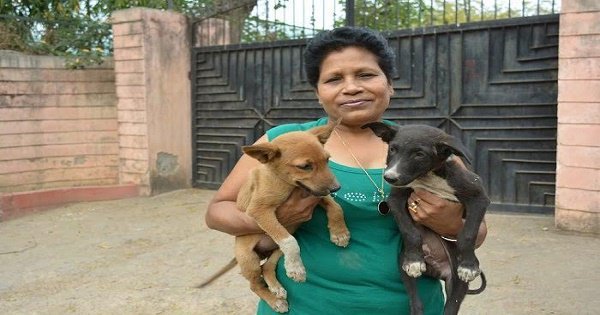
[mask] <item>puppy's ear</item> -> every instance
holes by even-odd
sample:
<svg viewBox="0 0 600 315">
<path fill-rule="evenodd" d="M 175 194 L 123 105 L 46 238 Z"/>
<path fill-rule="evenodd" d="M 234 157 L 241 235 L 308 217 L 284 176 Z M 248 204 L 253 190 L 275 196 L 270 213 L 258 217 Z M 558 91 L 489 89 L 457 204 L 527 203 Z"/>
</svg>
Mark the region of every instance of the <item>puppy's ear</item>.
<svg viewBox="0 0 600 315">
<path fill-rule="evenodd" d="M 267 143 L 262 143 L 249 146 L 243 146 L 242 148 L 243 152 L 264 164 L 272 161 L 280 156 L 281 156 L 281 152 L 277 146 L 271 143 L 265 142 Z"/>
<path fill-rule="evenodd" d="M 393 126 L 388 125 L 382 122 L 370 122 L 360 127 L 364 129 L 369 128 L 378 136 L 385 142 L 388 143 L 393 139 L 396 134 L 398 130 Z"/>
<path fill-rule="evenodd" d="M 438 154 L 441 158 L 446 159 L 452 154 L 454 154 L 463 158 L 470 164 L 472 164 L 470 156 L 465 146 L 459 140 L 452 136 L 448 136 L 447 138 L 436 145 L 436 149 Z"/>
<path fill-rule="evenodd" d="M 330 119 L 326 125 L 312 128 L 307 131 L 313 134 L 318 138 L 320 143 L 325 144 L 331 135 L 334 129 L 338 126 L 341 121 L 341 118 L 338 119 L 334 121 Z"/>
</svg>

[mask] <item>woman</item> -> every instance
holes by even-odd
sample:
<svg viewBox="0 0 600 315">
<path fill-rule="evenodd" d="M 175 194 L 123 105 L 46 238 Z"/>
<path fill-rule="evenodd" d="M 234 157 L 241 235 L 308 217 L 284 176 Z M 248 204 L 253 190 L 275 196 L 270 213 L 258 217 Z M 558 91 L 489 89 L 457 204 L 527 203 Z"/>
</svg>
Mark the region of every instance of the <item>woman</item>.
<svg viewBox="0 0 600 315">
<path fill-rule="evenodd" d="M 313 197 L 292 196 L 278 210 L 278 217 L 284 225 L 304 222 L 295 234 L 300 245 L 301 255 L 307 271 L 307 281 L 298 284 L 286 276 L 281 259 L 278 266 L 278 278 L 287 291 L 290 314 L 367 314 L 372 311 L 381 314 L 409 314 L 409 302 L 398 271 L 397 254 L 401 240 L 393 217 L 379 213 L 378 205 L 390 191 L 382 179 L 386 160 L 387 145 L 369 129 L 360 128 L 366 123 L 381 120 L 394 92 L 391 81 L 394 70 L 395 55 L 382 35 L 366 29 L 344 27 L 321 33 L 309 42 L 304 55 L 307 80 L 314 88 L 319 101 L 328 116 L 308 123 L 281 125 L 270 130 L 256 142 L 270 141 L 279 135 L 294 130 L 305 130 L 325 123 L 330 119 L 343 119 L 324 147 L 332 155 L 329 164 L 342 187 L 334 196 L 344 210 L 346 222 L 351 233 L 350 246 L 341 249 L 329 241 L 326 218 L 323 209 L 313 210 L 318 200 Z M 211 201 L 206 216 L 206 223 L 211 228 L 235 235 L 261 232 L 254 221 L 235 207 L 236 195 L 251 170 L 260 163 L 247 156 L 242 156 Z M 462 228 L 462 205 L 445 200 L 423 190 L 415 190 L 408 202 L 418 201 L 417 213 L 409 211 L 414 220 L 447 237 L 455 237 Z M 427 314 L 442 314 L 444 299 L 439 280 L 421 277 L 417 286 Z M 258 314 L 275 314 L 262 300 L 258 308 Z M 258 249 L 267 251 L 273 248 L 273 243 L 266 239 Z M 478 244 L 482 242 L 486 233 L 485 223 L 481 226 Z"/>
</svg>

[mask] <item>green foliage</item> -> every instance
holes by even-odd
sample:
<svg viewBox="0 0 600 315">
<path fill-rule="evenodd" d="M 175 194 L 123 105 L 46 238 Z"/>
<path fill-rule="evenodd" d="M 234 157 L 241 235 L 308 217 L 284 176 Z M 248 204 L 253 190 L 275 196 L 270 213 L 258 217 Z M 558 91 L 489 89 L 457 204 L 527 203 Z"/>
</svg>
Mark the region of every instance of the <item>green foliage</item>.
<svg viewBox="0 0 600 315">
<path fill-rule="evenodd" d="M 32 54 L 64 56 L 67 62 L 66 66 L 70 68 L 78 68 L 101 63 L 105 57 L 112 54 L 112 37 L 111 26 L 107 21 L 110 13 L 116 10 L 139 6 L 164 10 L 170 9 L 190 14 L 204 10 L 206 5 L 212 3 L 212 0 L 189 1 L 183 0 L 136 0 L 132 1 L 118 0 L 15 0 L 11 1 L 0 0 L 0 49 L 14 50 Z"/>
<path fill-rule="evenodd" d="M 0 49 L 10 49 L 32 54 L 54 55 L 66 57 L 68 68 L 80 68 L 89 65 L 102 63 L 104 56 L 111 54 L 111 38 L 110 25 L 100 19 L 101 11 L 89 1 L 68 0 L 64 1 L 8 1 L 0 0 Z"/>
<path fill-rule="evenodd" d="M 498 0 L 492 3 L 481 0 L 355 0 L 355 25 L 367 27 L 382 31 L 438 25 L 455 24 L 498 19 L 556 13 L 561 0 L 530 0 L 518 1 L 512 0 L 513 8 L 509 7 L 510 2 L 506 0 Z M 334 27 L 345 25 L 345 16 L 335 20 Z M 338 0 L 339 6 L 345 7 L 346 0 Z M 519 3 L 519 9 L 515 8 L 515 3 Z"/>
<path fill-rule="evenodd" d="M 0 18 L 0 49 L 6 49 L 15 50 L 31 54 L 53 55 L 66 57 L 68 68 L 79 68 L 89 65 L 102 63 L 103 57 L 111 54 L 110 31 L 110 25 L 106 23 L 93 21 L 81 16 L 75 16 L 69 19 L 60 19 L 53 17 L 45 19 L 36 19 L 20 17 Z"/>
<path fill-rule="evenodd" d="M 265 41 L 283 40 L 292 38 L 288 35 L 289 31 L 286 29 L 290 27 L 282 23 L 261 20 L 256 17 L 248 17 L 245 22 L 242 32 L 241 42 L 246 43 Z"/>
<path fill-rule="evenodd" d="M 228 37 L 234 42 L 244 43 L 310 37 L 320 30 L 315 28 L 315 21 L 314 1 L 308 25 L 291 25 L 289 21 L 272 20 L 273 11 L 293 6 L 291 0 L 196 0 L 0 0 L 0 49 L 14 50 L 34 54 L 49 54 L 67 57 L 69 67 L 78 68 L 93 64 L 101 63 L 104 57 L 112 54 L 112 40 L 111 27 L 107 20 L 113 11 L 135 7 L 143 7 L 181 12 L 197 20 L 208 17 L 223 19 L 228 21 L 230 26 Z M 523 0 L 521 8 L 509 7 L 509 0 L 497 0 L 494 6 L 484 7 L 482 0 L 355 0 L 355 25 L 368 27 L 382 31 L 388 31 L 406 28 L 461 23 L 521 16 L 555 13 L 554 4 L 561 0 Z M 345 25 L 345 13 L 333 12 L 334 27 Z M 272 12 L 262 19 L 257 16 L 251 16 L 251 12 L 266 7 Z M 346 0 L 333 0 L 338 2 L 338 8 L 345 8 Z"/>
<path fill-rule="evenodd" d="M 311 37 L 321 30 L 315 28 L 316 17 L 315 17 L 314 6 L 310 13 L 309 20 L 309 25 L 293 25 L 277 19 L 271 20 L 265 20 L 261 19 L 257 16 L 248 16 L 245 20 L 243 25 L 241 43 L 248 43 L 264 41 L 285 40 Z M 272 10 L 286 9 L 289 2 L 289 0 L 277 0 L 272 5 Z"/>
<path fill-rule="evenodd" d="M 407 28 L 422 24 L 424 20 L 423 9 L 425 6 L 424 1 L 420 0 L 414 1 L 375 0 L 374 0 L 357 0 L 355 4 L 355 24 L 381 30 L 391 30 L 403 28 Z"/>
</svg>

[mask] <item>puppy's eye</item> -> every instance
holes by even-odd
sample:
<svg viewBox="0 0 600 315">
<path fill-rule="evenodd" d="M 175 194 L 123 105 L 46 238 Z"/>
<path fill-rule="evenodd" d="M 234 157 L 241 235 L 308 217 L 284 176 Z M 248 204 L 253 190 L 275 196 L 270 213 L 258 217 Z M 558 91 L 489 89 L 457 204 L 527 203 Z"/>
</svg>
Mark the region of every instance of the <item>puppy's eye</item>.
<svg viewBox="0 0 600 315">
<path fill-rule="evenodd" d="M 421 151 L 418 151 L 414 153 L 413 156 L 416 159 L 422 159 L 426 157 L 426 154 L 425 153 Z"/>
<path fill-rule="evenodd" d="M 304 164 L 298 165 L 296 167 L 301 170 L 306 171 L 311 171 L 313 168 L 312 164 L 306 163 L 308 164 Z"/>
<path fill-rule="evenodd" d="M 395 154 L 397 151 L 398 150 L 394 147 L 390 147 L 389 149 L 389 153 L 391 154 Z"/>
</svg>

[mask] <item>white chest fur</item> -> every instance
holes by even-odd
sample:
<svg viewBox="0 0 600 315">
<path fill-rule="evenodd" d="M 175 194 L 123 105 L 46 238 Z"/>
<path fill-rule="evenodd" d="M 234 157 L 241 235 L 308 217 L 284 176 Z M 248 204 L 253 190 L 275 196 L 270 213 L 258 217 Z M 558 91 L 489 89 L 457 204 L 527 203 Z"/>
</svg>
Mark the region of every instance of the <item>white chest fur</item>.
<svg viewBox="0 0 600 315">
<path fill-rule="evenodd" d="M 420 188 L 424 189 L 445 199 L 458 202 L 458 200 L 454 194 L 455 190 L 449 186 L 446 180 L 436 175 L 432 172 L 426 174 L 405 186 L 415 189 L 413 188 Z"/>
</svg>

